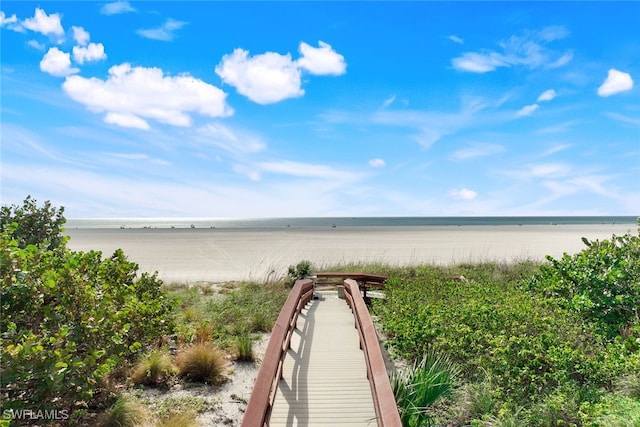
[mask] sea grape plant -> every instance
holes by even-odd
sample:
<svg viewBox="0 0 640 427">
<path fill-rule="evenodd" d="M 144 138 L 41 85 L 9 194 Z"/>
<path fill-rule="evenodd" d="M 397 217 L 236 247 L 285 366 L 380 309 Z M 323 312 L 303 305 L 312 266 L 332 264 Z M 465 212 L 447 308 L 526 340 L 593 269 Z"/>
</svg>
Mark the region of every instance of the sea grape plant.
<svg viewBox="0 0 640 427">
<path fill-rule="evenodd" d="M 3 224 L 0 239 L 0 271 L 1 275 L 0 304 L 0 374 L 2 410 L 15 409 L 70 409 L 90 403 L 102 389 L 102 379 L 116 367 L 133 359 L 140 350 L 173 331 L 173 302 L 161 289 L 161 282 L 155 274 L 138 274 L 138 264 L 128 261 L 122 250 L 118 250 L 110 257 L 104 259 L 98 251 L 78 252 L 68 250 L 63 243 L 65 238 L 60 235 L 64 218 L 42 212 L 38 215 L 22 215 L 19 207 L 3 208 Z M 29 227 L 22 227 L 21 220 L 31 222 L 33 218 L 47 218 L 57 224 L 50 224 L 49 230 L 56 230 L 38 237 L 25 235 Z M 62 213 L 45 204 L 43 210 Z"/>
</svg>

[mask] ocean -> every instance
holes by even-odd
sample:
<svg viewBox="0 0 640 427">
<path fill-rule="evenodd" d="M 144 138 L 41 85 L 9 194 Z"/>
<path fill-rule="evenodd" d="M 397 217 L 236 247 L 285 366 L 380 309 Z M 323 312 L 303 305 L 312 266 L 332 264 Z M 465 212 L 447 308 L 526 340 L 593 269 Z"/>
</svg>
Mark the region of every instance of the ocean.
<svg viewBox="0 0 640 427">
<path fill-rule="evenodd" d="M 614 224 L 637 224 L 637 216 L 501 216 L 497 217 L 301 217 L 279 218 L 119 218 L 97 219 L 67 219 L 66 229 L 103 229 L 156 228 L 161 229 L 208 228 L 237 229 L 292 228 L 358 227 L 400 227 L 423 226 L 503 226 L 526 225 L 581 225 Z"/>
</svg>

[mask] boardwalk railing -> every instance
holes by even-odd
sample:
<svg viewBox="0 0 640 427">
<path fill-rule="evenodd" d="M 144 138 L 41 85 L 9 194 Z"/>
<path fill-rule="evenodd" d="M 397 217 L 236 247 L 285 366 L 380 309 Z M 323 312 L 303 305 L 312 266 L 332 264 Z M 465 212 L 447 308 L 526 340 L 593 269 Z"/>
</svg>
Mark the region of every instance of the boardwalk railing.
<svg viewBox="0 0 640 427">
<path fill-rule="evenodd" d="M 267 426 L 272 407 L 277 385 L 282 373 L 282 364 L 289 348 L 292 334 L 296 326 L 296 322 L 299 314 L 313 296 L 313 282 L 310 278 L 296 281 L 286 301 L 283 306 L 274 326 L 256 382 L 245 412 L 242 423 L 242 427 L 252 427 Z"/>
<path fill-rule="evenodd" d="M 360 291 L 358 283 L 352 279 L 344 280 L 346 300 L 354 314 L 356 327 L 360 338 L 360 345 L 365 355 L 367 374 L 371 388 L 377 418 L 379 426 L 390 427 L 402 427 L 401 421 L 393 392 L 391 387 L 384 360 L 373 322 Z"/>
<path fill-rule="evenodd" d="M 282 375 L 283 362 L 289 348 L 292 334 L 296 327 L 296 322 L 299 314 L 313 296 L 314 283 L 311 279 L 297 280 L 284 305 L 274 326 L 270 340 L 242 421 L 242 427 L 268 427 L 278 383 Z M 345 298 L 353 313 L 361 347 L 363 351 L 378 427 L 403 427 L 400 418 L 373 322 L 360 291 L 360 284 L 351 278 L 344 280 Z"/>
</svg>

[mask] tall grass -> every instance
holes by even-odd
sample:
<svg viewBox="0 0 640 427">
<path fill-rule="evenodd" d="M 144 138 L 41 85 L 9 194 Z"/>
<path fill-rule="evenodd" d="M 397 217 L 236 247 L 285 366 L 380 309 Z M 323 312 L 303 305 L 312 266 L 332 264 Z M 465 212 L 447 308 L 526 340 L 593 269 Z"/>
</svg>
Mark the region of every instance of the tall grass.
<svg viewBox="0 0 640 427">
<path fill-rule="evenodd" d="M 235 358 L 237 361 L 252 362 L 255 358 L 253 350 L 253 341 L 251 337 L 248 333 L 242 333 L 236 337 Z"/>
</svg>

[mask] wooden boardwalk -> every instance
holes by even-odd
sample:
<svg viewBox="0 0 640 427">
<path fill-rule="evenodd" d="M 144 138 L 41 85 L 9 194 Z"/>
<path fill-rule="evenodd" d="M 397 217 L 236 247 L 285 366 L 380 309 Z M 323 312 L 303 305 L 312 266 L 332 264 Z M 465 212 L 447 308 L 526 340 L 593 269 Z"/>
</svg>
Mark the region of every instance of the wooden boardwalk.
<svg viewBox="0 0 640 427">
<path fill-rule="evenodd" d="M 370 383 L 367 378 L 367 372 L 364 354 L 360 349 L 358 332 L 355 327 L 354 316 L 345 301 L 339 298 L 336 291 L 317 292 L 318 299 L 312 299 L 298 317 L 296 327 L 291 340 L 291 345 L 284 360 L 282 377 L 279 381 L 269 425 L 274 426 L 374 426 L 378 425 L 375 412 Z"/>
</svg>

